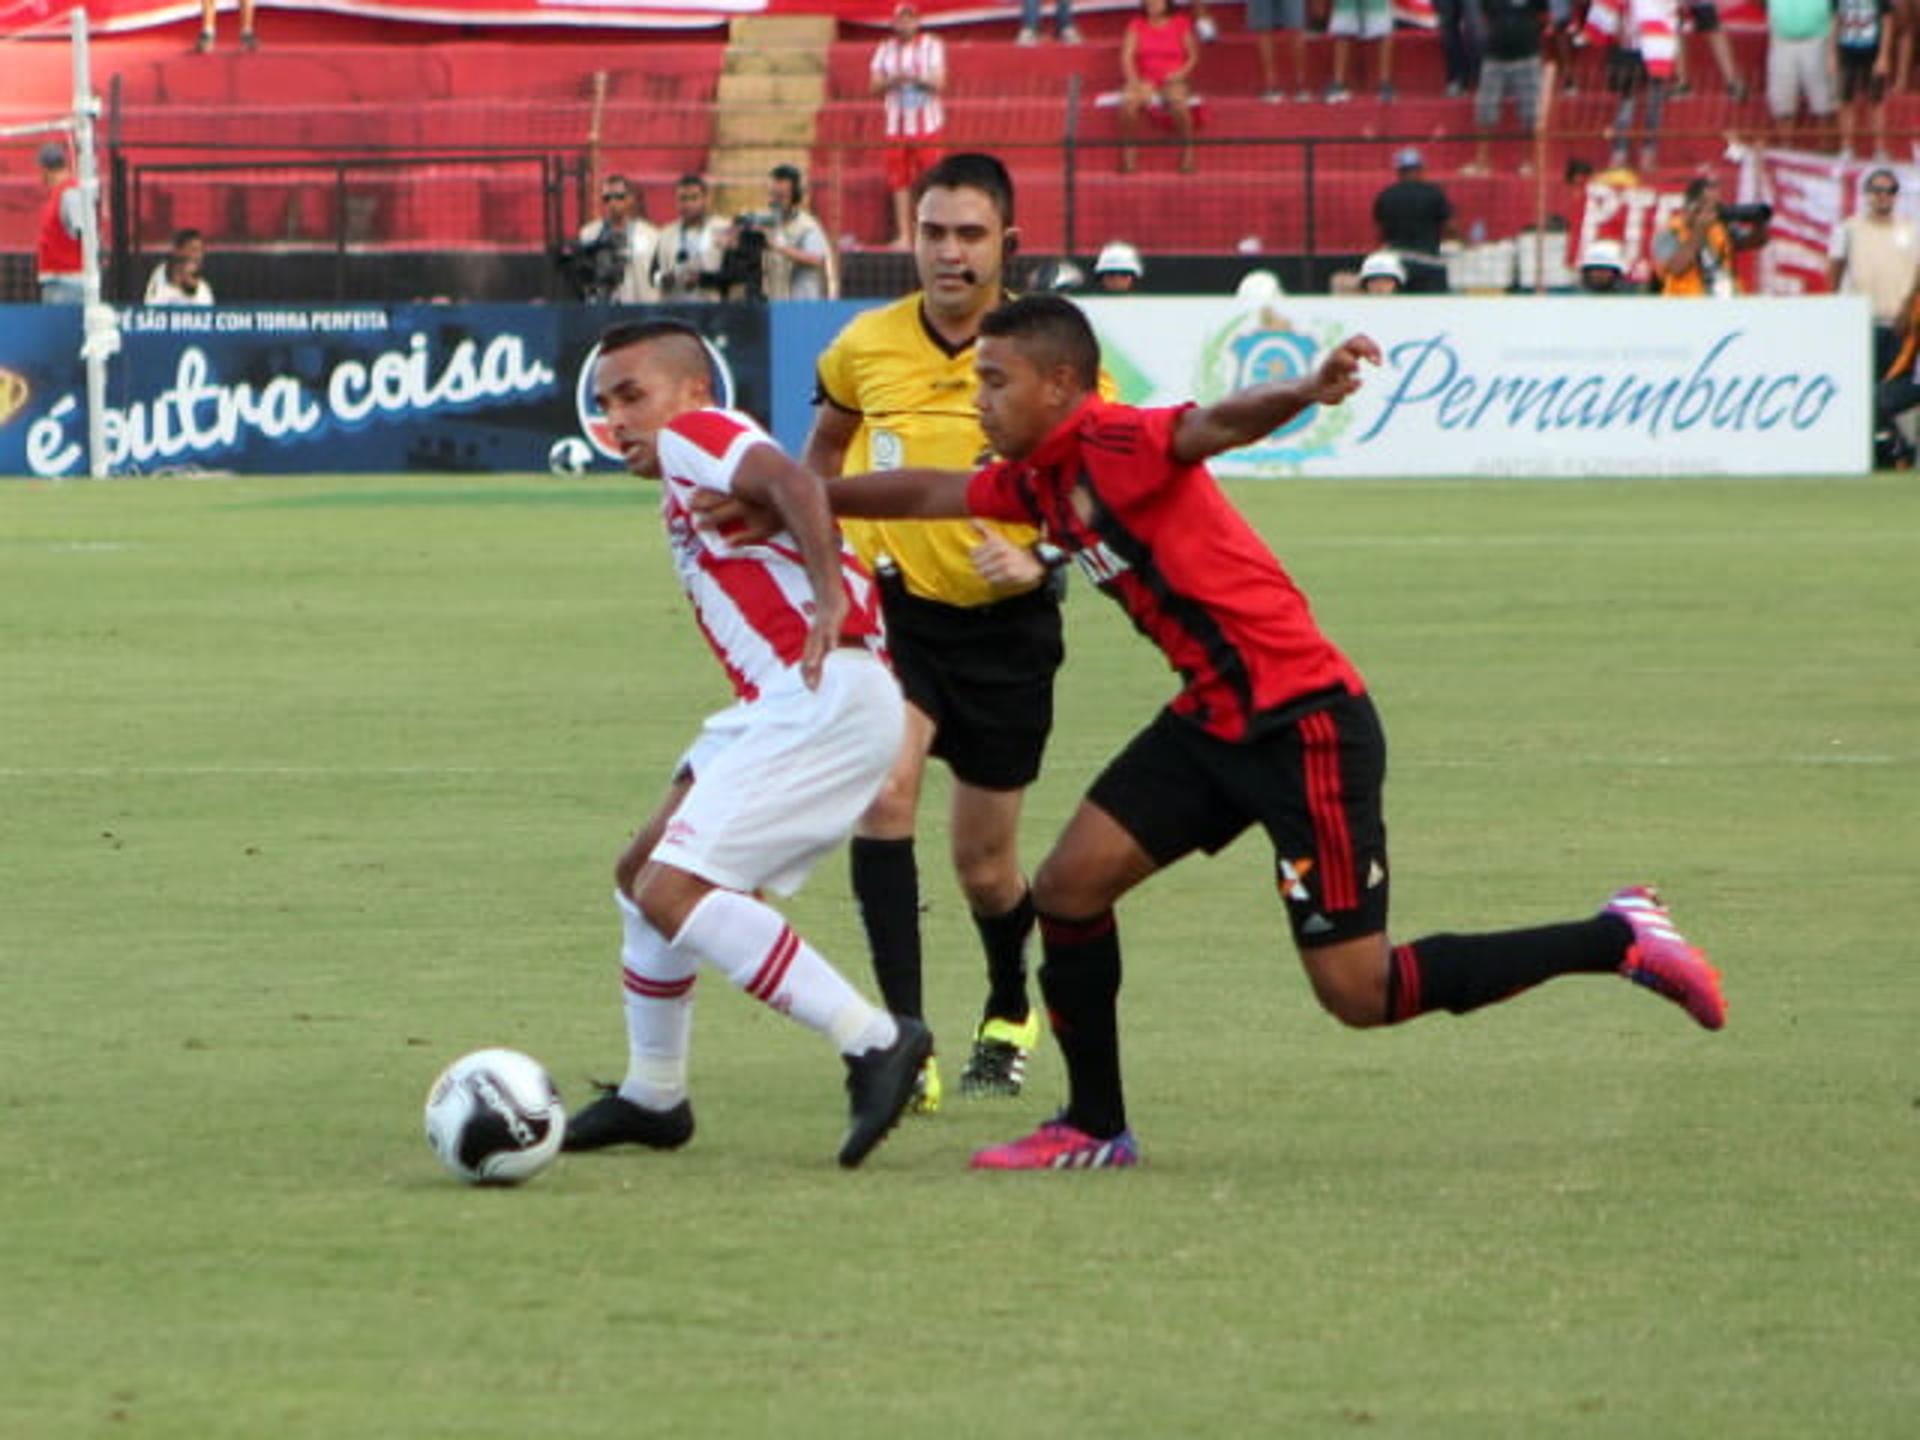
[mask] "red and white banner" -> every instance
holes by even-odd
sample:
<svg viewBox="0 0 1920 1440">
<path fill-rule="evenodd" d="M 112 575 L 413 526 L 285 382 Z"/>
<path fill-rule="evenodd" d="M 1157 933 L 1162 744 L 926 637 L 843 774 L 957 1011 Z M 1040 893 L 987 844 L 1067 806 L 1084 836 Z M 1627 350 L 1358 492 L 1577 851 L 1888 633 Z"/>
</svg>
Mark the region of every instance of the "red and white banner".
<svg viewBox="0 0 1920 1440">
<path fill-rule="evenodd" d="M 1568 231 L 1567 265 L 1578 268 L 1581 255 L 1597 240 L 1610 240 L 1620 244 L 1629 280 L 1644 285 L 1651 277 L 1650 253 L 1653 238 L 1667 228 L 1670 218 L 1684 206 L 1683 188 L 1677 186 L 1664 189 L 1638 182 L 1622 183 L 1596 179 L 1588 183 L 1579 215 Z"/>
<path fill-rule="evenodd" d="M 1807 294 L 1827 291 L 1828 243 L 1836 226 L 1862 208 L 1862 185 L 1869 172 L 1891 169 L 1901 184 L 1896 213 L 1920 222 L 1920 166 L 1838 158 L 1815 153 L 1769 150 L 1748 153 L 1742 160 L 1738 197 L 1745 202 L 1764 202 L 1774 207 L 1770 242 L 1759 254 L 1759 291 L 1770 294 Z"/>
<path fill-rule="evenodd" d="M 1739 257 L 1742 292 L 1777 296 L 1826 293 L 1829 244 L 1836 226 L 1861 209 L 1864 178 L 1875 169 L 1891 169 L 1900 182 L 1899 214 L 1920 223 L 1920 165 L 1844 159 L 1822 154 L 1779 150 L 1748 150 L 1739 155 L 1737 184 L 1724 187 L 1741 203 L 1767 203 L 1773 210 L 1767 245 Z M 1580 213 L 1568 234 L 1567 264 L 1577 267 L 1581 255 L 1596 239 L 1619 242 L 1632 280 L 1643 284 L 1651 278 L 1650 253 L 1652 242 L 1684 204 L 1683 187 L 1661 188 L 1636 182 L 1618 183 L 1597 179 L 1588 183 Z"/>
<path fill-rule="evenodd" d="M 643 28 L 683 28 L 718 25 L 735 15 L 762 13 L 777 9 L 800 13 L 835 10 L 833 5 L 792 5 L 780 0 L 653 0 L 649 3 L 627 3 L 623 0 L 266 0 L 261 19 L 263 32 L 270 30 L 274 12 L 305 12 L 383 21 L 471 26 L 545 26 Z M 198 18 L 198 0 L 85 0 L 92 31 L 97 34 L 122 34 Z M 74 7 L 69 0 L 0 0 L 0 34 L 60 21 Z M 230 0 L 222 0 L 222 10 L 236 9 Z"/>
<path fill-rule="evenodd" d="M 654 0 L 645 4 L 622 0 L 262 0 L 263 27 L 271 24 L 271 12 L 304 12 L 413 23 L 495 26 L 553 25 L 557 26 L 671 29 L 718 25 L 739 14 L 828 14 L 850 22 L 881 26 L 888 22 L 897 0 Z M 84 0 L 95 33 L 114 34 L 188 21 L 199 14 L 198 0 Z M 922 17 L 936 26 L 991 22 L 1011 24 L 1019 13 L 1010 0 L 917 0 Z M 74 7 L 74 0 L 0 0 L 0 35 L 55 25 Z M 1402 25 L 1430 29 L 1436 25 L 1435 0 L 1394 0 L 1395 17 Z M 1757 0 L 1732 0 L 1719 6 L 1722 19 L 1738 24 L 1765 12 Z M 1137 8 L 1135 0 L 1077 0 L 1076 12 L 1125 11 Z M 1606 25 L 1609 10 L 1623 10 L 1649 0 L 1594 0 L 1600 26 Z M 1223 29 L 1237 31 L 1237 17 L 1222 14 Z M 231 0 L 221 0 L 223 10 L 238 8 Z M 1222 12 L 1238 9 L 1229 2 L 1220 6 Z"/>
<path fill-rule="evenodd" d="M 262 31 L 270 31 L 274 12 L 303 12 L 398 22 L 476 26 L 546 26 L 671 29 L 715 26 L 741 14 L 823 14 L 854 23 L 885 26 L 898 0 L 653 0 L 644 4 L 623 0 L 262 0 Z M 198 0 L 85 0 L 94 33 L 116 34 L 189 21 L 199 15 Z M 942 26 L 981 23 L 1014 24 L 1020 12 L 1010 0 L 916 0 L 921 14 L 929 23 Z M 73 8 L 73 0 L 0 0 L 0 35 L 54 26 Z M 1395 0 L 1395 14 L 1400 23 L 1425 28 L 1434 27 L 1434 0 Z M 1136 0 L 1076 0 L 1076 13 L 1136 10 Z M 1238 30 L 1237 17 L 1222 13 L 1223 29 Z M 222 10 L 236 9 L 235 0 L 220 0 Z M 1238 9 L 1228 2 L 1222 12 Z"/>
</svg>

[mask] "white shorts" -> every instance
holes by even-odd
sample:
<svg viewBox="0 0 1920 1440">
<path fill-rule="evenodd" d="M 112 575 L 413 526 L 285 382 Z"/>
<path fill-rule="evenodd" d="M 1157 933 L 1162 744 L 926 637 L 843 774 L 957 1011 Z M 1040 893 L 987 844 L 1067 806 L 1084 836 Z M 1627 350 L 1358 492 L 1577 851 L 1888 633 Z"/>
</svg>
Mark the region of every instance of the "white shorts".
<svg viewBox="0 0 1920 1440">
<path fill-rule="evenodd" d="M 1395 25 L 1391 0 L 1332 0 L 1327 25 L 1327 34 L 1335 37 L 1377 40 L 1391 37 Z"/>
<path fill-rule="evenodd" d="M 845 840 L 878 793 L 893 764 L 904 735 L 904 703 L 897 683 L 885 662 L 863 650 L 842 647 L 828 657 L 818 691 L 801 688 L 736 704 L 710 717 L 680 763 L 693 774 L 693 784 L 649 857 L 730 889 L 795 894 L 820 859 Z"/>
<path fill-rule="evenodd" d="M 1767 97 L 1769 112 L 1775 119 L 1793 119 L 1804 96 L 1809 113 L 1819 118 L 1831 115 L 1835 108 L 1834 89 L 1829 68 L 1829 39 L 1784 40 L 1770 37 L 1767 52 Z"/>
</svg>

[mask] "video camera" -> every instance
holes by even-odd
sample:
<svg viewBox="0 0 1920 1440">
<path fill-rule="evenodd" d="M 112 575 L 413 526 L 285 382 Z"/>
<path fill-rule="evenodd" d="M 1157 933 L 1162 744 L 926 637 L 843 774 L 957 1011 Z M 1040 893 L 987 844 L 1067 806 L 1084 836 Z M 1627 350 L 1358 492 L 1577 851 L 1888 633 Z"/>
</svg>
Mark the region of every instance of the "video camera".
<svg viewBox="0 0 1920 1440">
<path fill-rule="evenodd" d="M 1773 213 L 1771 204 L 1762 202 L 1727 205 L 1723 204 L 1718 207 L 1718 217 L 1723 224 L 1756 227 L 1766 226 L 1770 223 Z"/>
<path fill-rule="evenodd" d="M 578 298 L 588 303 L 609 304 L 622 286 L 628 266 L 627 236 L 624 228 L 604 228 L 595 238 L 560 247 L 554 254 L 554 262 Z"/>
<path fill-rule="evenodd" d="M 734 220 L 734 240 L 722 255 L 720 269 L 712 274 L 711 282 L 724 295 L 736 286 L 740 288 L 740 299 L 757 302 L 765 300 L 764 265 L 769 230 L 778 225 L 780 219 L 772 213 L 763 211 L 738 213 Z"/>
</svg>

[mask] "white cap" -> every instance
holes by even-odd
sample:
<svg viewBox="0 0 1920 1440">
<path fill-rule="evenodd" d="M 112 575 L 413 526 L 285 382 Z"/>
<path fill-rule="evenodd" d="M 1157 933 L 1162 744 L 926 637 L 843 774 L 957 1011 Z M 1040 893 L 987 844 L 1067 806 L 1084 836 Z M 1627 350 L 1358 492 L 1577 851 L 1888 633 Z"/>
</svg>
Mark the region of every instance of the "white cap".
<svg viewBox="0 0 1920 1440">
<path fill-rule="evenodd" d="M 1374 278 L 1390 278 L 1403 287 L 1406 283 L 1407 277 L 1404 265 L 1396 253 L 1389 250 L 1377 250 L 1364 257 L 1359 273 L 1361 283 Z"/>
<path fill-rule="evenodd" d="M 1609 239 L 1596 239 L 1588 244 L 1580 258 L 1580 269 L 1597 268 L 1610 269 L 1618 273 L 1625 273 L 1624 252 L 1621 242 Z"/>
<path fill-rule="evenodd" d="M 1127 242 L 1116 240 L 1105 245 L 1096 260 L 1093 269 L 1095 275 L 1111 273 L 1127 273 L 1137 277 L 1144 276 L 1144 266 L 1138 250 Z"/>
<path fill-rule="evenodd" d="M 1235 294 L 1236 299 L 1242 303 L 1257 304 L 1279 297 L 1285 293 L 1279 277 L 1270 269 L 1259 268 L 1247 272 L 1238 283 Z"/>
<path fill-rule="evenodd" d="M 1074 261 L 1063 259 L 1052 265 L 1050 275 L 1044 272 L 1040 287 L 1054 292 L 1064 292 L 1076 289 L 1085 283 L 1086 275 Z"/>
</svg>

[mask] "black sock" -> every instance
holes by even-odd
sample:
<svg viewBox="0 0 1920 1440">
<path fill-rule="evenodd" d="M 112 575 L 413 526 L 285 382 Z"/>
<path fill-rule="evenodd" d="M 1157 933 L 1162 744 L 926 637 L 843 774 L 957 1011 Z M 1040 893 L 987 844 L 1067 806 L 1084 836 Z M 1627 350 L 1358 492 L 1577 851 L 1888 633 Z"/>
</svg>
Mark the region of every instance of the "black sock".
<svg viewBox="0 0 1920 1440">
<path fill-rule="evenodd" d="M 886 1008 L 894 1013 L 923 1019 L 922 968 L 918 880 L 913 839 L 875 839 L 855 836 L 850 845 L 851 884 L 868 939 L 875 978 Z"/>
<path fill-rule="evenodd" d="M 1069 1079 L 1068 1123 L 1096 1138 L 1111 1139 L 1127 1127 L 1118 1053 L 1117 996 L 1121 981 L 1120 949 L 1114 915 L 1111 911 L 1083 919 L 1040 916 L 1044 960 L 1038 976 L 1054 1034 L 1063 1052 Z"/>
<path fill-rule="evenodd" d="M 1502 1000 L 1562 973 L 1603 973 L 1617 970 L 1633 937 L 1630 928 L 1618 916 L 1602 914 L 1587 920 L 1513 931 L 1470 935 L 1438 934 L 1393 948 L 1388 975 L 1387 1023 L 1397 1023 L 1437 1008 L 1462 1013 Z"/>
<path fill-rule="evenodd" d="M 995 1018 L 1019 1023 L 1031 1013 L 1027 991 L 1026 944 L 1037 919 L 1030 891 L 1024 891 L 1019 900 L 1009 911 L 997 916 L 973 916 L 986 956 L 989 990 L 983 1018 Z"/>
</svg>

